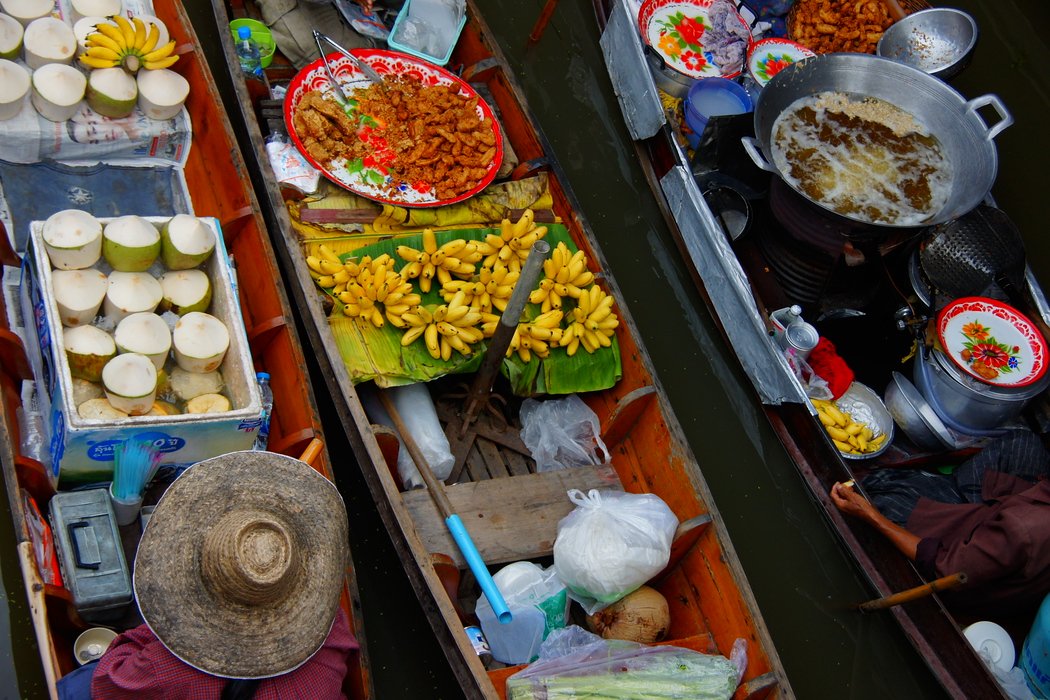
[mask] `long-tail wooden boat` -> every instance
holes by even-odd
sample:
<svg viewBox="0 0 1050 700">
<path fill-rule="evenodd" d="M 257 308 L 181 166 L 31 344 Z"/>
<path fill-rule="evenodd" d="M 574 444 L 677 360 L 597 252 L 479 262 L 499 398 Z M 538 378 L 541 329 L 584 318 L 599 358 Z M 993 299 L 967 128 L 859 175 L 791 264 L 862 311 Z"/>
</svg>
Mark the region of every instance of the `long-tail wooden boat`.
<svg viewBox="0 0 1050 700">
<path fill-rule="evenodd" d="M 856 363 L 856 377 L 882 395 L 894 370 L 911 377 L 911 365 L 900 365 L 914 336 L 897 331 L 896 321 L 914 330 L 914 319 L 893 313 L 908 306 L 909 275 L 914 275 L 917 238 L 886 254 L 882 261 L 889 274 L 853 272 L 854 281 L 831 289 L 847 292 L 842 307 L 885 285 L 891 274 L 898 285 L 890 300 L 864 308 L 867 314 L 849 316 L 879 321 L 852 322 L 836 316 L 826 294 L 833 270 L 843 271 L 843 235 L 835 228 L 830 240 L 820 240 L 821 219 L 809 219 L 814 236 L 807 244 L 793 240 L 766 191 L 779 193 L 780 202 L 795 195 L 773 177 L 766 182 L 746 180 L 759 193 L 749 203 L 755 212 L 747 234 L 734 239 L 723 227 L 705 197 L 675 114 L 661 98 L 645 56 L 637 20 L 625 0 L 593 0 L 605 60 L 642 168 L 670 229 L 726 342 L 732 347 L 760 399 L 767 418 L 838 537 L 878 597 L 928 584 L 912 564 L 873 529 L 838 512 L 828 495 L 833 484 L 860 477 L 875 467 L 915 467 L 959 463 L 973 448 L 931 450 L 918 447 L 898 430 L 890 449 L 870 461 L 846 460 L 825 432 L 800 381 L 793 374 L 774 340 L 770 313 L 799 303 L 808 321 L 831 310 L 818 330 L 834 341 L 848 363 Z M 918 654 L 952 698 L 1002 697 L 1004 693 L 964 636 L 960 624 L 936 594 L 888 609 Z M 1029 317 L 1045 319 L 1045 299 L 1028 273 Z M 857 352 L 861 340 L 869 344 L 868 352 Z M 741 150 L 737 163 L 751 165 Z M 827 259 L 826 246 L 839 249 Z M 802 217 L 795 207 L 786 216 Z M 883 357 L 873 363 L 871 355 L 877 352 Z"/>
<path fill-rule="evenodd" d="M 193 139 L 184 174 L 194 213 L 217 218 L 221 225 L 227 249 L 236 266 L 239 296 L 249 344 L 256 370 L 269 372 L 276 409 L 272 419 L 268 450 L 299 458 L 310 445 L 321 448 L 311 460 L 312 466 L 331 480 L 332 467 L 299 340 L 270 239 L 243 160 L 208 65 L 183 5 L 176 0 L 155 0 L 153 10 L 179 44 L 177 71 L 190 82 L 190 94 L 186 104 L 193 126 Z M 55 682 L 78 666 L 72 651 L 74 639 L 86 626 L 74 609 L 69 591 L 45 582 L 34 557 L 27 497 L 31 497 L 44 513 L 53 492 L 44 465 L 22 453 L 19 425 L 15 415 L 21 405 L 21 381 L 33 378 L 22 340 L 7 325 L 8 313 L 0 316 L 0 448 L 6 491 L 15 527 L 19 560 L 48 692 L 56 698 Z M 362 617 L 353 566 L 347 568 L 341 604 L 361 645 L 361 652 L 353 656 L 343 688 L 348 698 L 362 699 L 373 696 Z M 14 266 L 21 264 L 2 235 L 3 265 Z"/>
<path fill-rule="evenodd" d="M 545 172 L 554 214 L 565 224 L 575 245 L 586 253 L 604 288 L 617 297 L 622 321 L 616 332 L 622 359 L 622 377 L 612 388 L 581 395 L 600 420 L 601 434 L 613 457 L 610 464 L 540 474 L 518 435 L 518 429 L 480 418 L 466 435 L 474 440 L 463 469 L 447 488 L 449 498 L 463 518 L 488 567 L 523 559 L 549 564 L 558 519 L 571 510 L 565 489 L 622 486 L 626 491 L 654 493 L 667 502 L 682 522 L 707 523 L 679 539 L 668 570 L 654 585 L 671 601 L 672 619 L 666 642 L 705 652 L 728 655 L 736 638 L 748 641 L 748 667 L 735 698 L 794 697 L 709 490 L 664 395 L 591 232 L 581 218 L 569 188 L 475 4 L 467 2 L 467 22 L 447 65 L 480 91 L 498 115 L 505 137 L 521 164 L 516 173 Z M 460 571 L 466 568 L 425 491 L 401 491 L 396 474 L 397 441 L 389 429 L 371 422 L 336 344 L 323 298 L 308 271 L 305 246 L 293 225 L 288 204 L 295 209 L 301 196 L 279 186 L 268 163 L 263 141 L 270 129 L 283 130 L 281 115 L 268 109 L 265 92 L 235 71 L 234 80 L 251 143 L 255 177 L 263 183 L 271 232 L 318 361 L 368 486 L 429 621 L 467 698 L 505 698 L 507 678 L 521 667 L 483 663 L 464 630 L 479 594 L 467 575 L 457 587 Z M 428 383 L 454 450 L 471 446 L 457 438 L 463 389 L 446 378 Z M 224 28 L 232 16 L 243 16 L 253 10 L 251 4 L 233 0 L 216 6 L 216 24 Z M 267 72 L 271 84 L 289 81 L 295 73 L 276 58 Z M 223 33 L 229 66 L 237 67 L 231 40 Z"/>
</svg>

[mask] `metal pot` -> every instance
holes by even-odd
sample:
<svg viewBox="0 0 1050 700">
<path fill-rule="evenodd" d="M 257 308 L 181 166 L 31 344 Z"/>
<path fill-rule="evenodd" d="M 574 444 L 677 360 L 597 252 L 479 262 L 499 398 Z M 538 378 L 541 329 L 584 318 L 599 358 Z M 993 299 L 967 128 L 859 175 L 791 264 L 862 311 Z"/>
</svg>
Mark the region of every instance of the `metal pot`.
<svg viewBox="0 0 1050 700">
<path fill-rule="evenodd" d="M 773 162 L 771 147 L 773 125 L 782 112 L 799 99 L 823 92 L 840 92 L 865 97 L 875 97 L 896 106 L 916 117 L 938 141 L 955 171 L 945 206 L 922 223 L 928 225 L 945 222 L 963 215 L 974 207 L 986 196 L 995 180 L 997 169 L 997 152 L 992 139 L 1014 121 L 996 95 L 987 95 L 968 101 L 944 82 L 920 70 L 883 58 L 867 54 L 839 53 L 818 55 L 791 65 L 778 73 L 761 91 L 754 112 L 755 137 L 743 137 L 745 150 L 760 168 L 781 175 Z M 905 228 L 895 224 L 876 223 L 842 214 L 812 199 L 793 186 L 804 197 L 839 216 L 881 227 Z M 993 107 L 1000 120 L 989 127 L 976 110 L 986 106 Z"/>
<path fill-rule="evenodd" d="M 661 55 L 650 46 L 646 45 L 643 48 L 647 62 L 657 87 L 664 92 L 676 98 L 684 98 L 695 79 L 688 76 L 668 66 Z"/>
</svg>

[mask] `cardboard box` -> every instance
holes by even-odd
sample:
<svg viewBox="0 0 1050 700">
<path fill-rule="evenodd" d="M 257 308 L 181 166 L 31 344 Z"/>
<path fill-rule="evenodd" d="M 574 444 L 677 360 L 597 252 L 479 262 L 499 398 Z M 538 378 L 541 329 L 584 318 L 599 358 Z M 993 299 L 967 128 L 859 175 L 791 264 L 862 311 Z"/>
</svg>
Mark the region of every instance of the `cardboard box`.
<svg viewBox="0 0 1050 700">
<path fill-rule="evenodd" d="M 46 444 L 50 446 L 43 459 L 53 479 L 66 487 L 112 479 L 113 447 L 132 437 L 150 437 L 163 454 L 161 464 L 183 467 L 222 453 L 252 448 L 261 420 L 261 400 L 233 277 L 218 222 L 214 218 L 199 217 L 217 236 L 215 252 L 202 267 L 212 282 L 213 295 L 209 312 L 226 323 L 230 333 L 230 346 L 220 369 L 233 410 L 223 413 L 164 416 L 137 416 L 115 421 L 80 418 L 73 401 L 73 383 L 63 345 L 63 329 L 51 288 L 51 265 L 42 238 L 43 221 L 31 222 L 28 250 L 23 259 L 21 293 L 23 322 L 34 325 L 36 332 L 26 332 L 27 350 L 37 382 L 38 398 L 44 418 Z M 143 217 L 158 227 L 169 217 Z M 95 266 L 108 274 L 110 269 L 103 258 Z M 104 225 L 112 219 L 98 219 Z"/>
</svg>

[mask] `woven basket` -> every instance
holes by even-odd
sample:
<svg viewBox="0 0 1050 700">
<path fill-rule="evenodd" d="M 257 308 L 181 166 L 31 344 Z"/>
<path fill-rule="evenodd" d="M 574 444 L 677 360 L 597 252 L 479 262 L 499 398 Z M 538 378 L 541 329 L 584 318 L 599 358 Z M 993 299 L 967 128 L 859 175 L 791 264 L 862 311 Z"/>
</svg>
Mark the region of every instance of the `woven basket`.
<svg viewBox="0 0 1050 700">
<path fill-rule="evenodd" d="M 898 0 L 898 4 L 909 14 L 932 7 L 926 0 Z M 786 20 L 788 38 L 797 40 L 797 33 L 794 29 L 796 25 L 796 10 L 799 6 L 799 2 L 795 2 L 787 15 Z"/>
</svg>

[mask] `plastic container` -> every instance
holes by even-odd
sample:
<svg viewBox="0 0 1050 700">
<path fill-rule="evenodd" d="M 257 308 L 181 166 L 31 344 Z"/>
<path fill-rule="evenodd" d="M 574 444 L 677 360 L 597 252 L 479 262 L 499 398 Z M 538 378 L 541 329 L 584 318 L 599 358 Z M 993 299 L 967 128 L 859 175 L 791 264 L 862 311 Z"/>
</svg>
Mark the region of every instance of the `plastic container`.
<svg viewBox="0 0 1050 700">
<path fill-rule="evenodd" d="M 260 51 L 260 64 L 262 69 L 268 68 L 271 63 L 276 50 L 276 45 L 269 27 L 257 20 L 246 18 L 230 21 L 229 27 L 235 39 L 239 39 L 239 31 L 241 27 L 246 27 L 250 30 L 251 36 L 258 46 Z"/>
<path fill-rule="evenodd" d="M 1020 660 L 1018 664 L 1024 673 L 1029 688 L 1040 698 L 1050 698 L 1050 594 L 1043 601 L 1039 609 L 1031 629 L 1022 646 Z"/>
<path fill-rule="evenodd" d="M 273 406 L 273 393 L 269 383 L 270 375 L 265 372 L 256 373 L 261 397 L 262 406 L 260 419 L 261 421 L 259 429 L 253 448 L 255 450 L 261 451 L 267 449 L 268 439 Z"/>
<path fill-rule="evenodd" d="M 565 587 L 557 577 L 552 568 L 545 571 L 538 565 L 526 561 L 509 564 L 493 575 L 493 580 L 506 600 L 513 619 L 508 623 L 500 623 L 485 596 L 479 597 L 475 611 L 493 659 L 507 664 L 529 663 L 537 657 L 542 643 L 553 629 L 564 627 L 567 621 L 569 601 Z"/>
<path fill-rule="evenodd" d="M 420 58 L 436 65 L 443 66 L 447 64 L 466 20 L 465 14 L 456 13 L 459 18 L 447 40 L 447 45 L 437 48 L 430 47 L 432 52 L 427 51 L 427 47 L 407 30 L 414 25 L 430 26 L 428 18 L 435 16 L 447 17 L 443 6 L 450 5 L 446 0 L 407 0 L 399 13 L 387 41 L 389 48 Z M 440 20 L 438 24 L 447 24 L 446 20 Z"/>
<path fill-rule="evenodd" d="M 262 78 L 261 53 L 259 45 L 252 37 L 251 29 L 243 26 L 237 30 L 237 39 L 235 43 L 235 50 L 243 73 L 249 77 Z"/>
<path fill-rule="evenodd" d="M 685 133 L 691 148 L 696 149 L 699 145 L 701 137 L 709 119 L 716 116 L 724 116 L 748 113 L 754 110 L 753 101 L 745 88 L 732 80 L 714 77 L 697 80 L 689 89 L 683 104 L 686 123 L 692 133 Z"/>
</svg>

